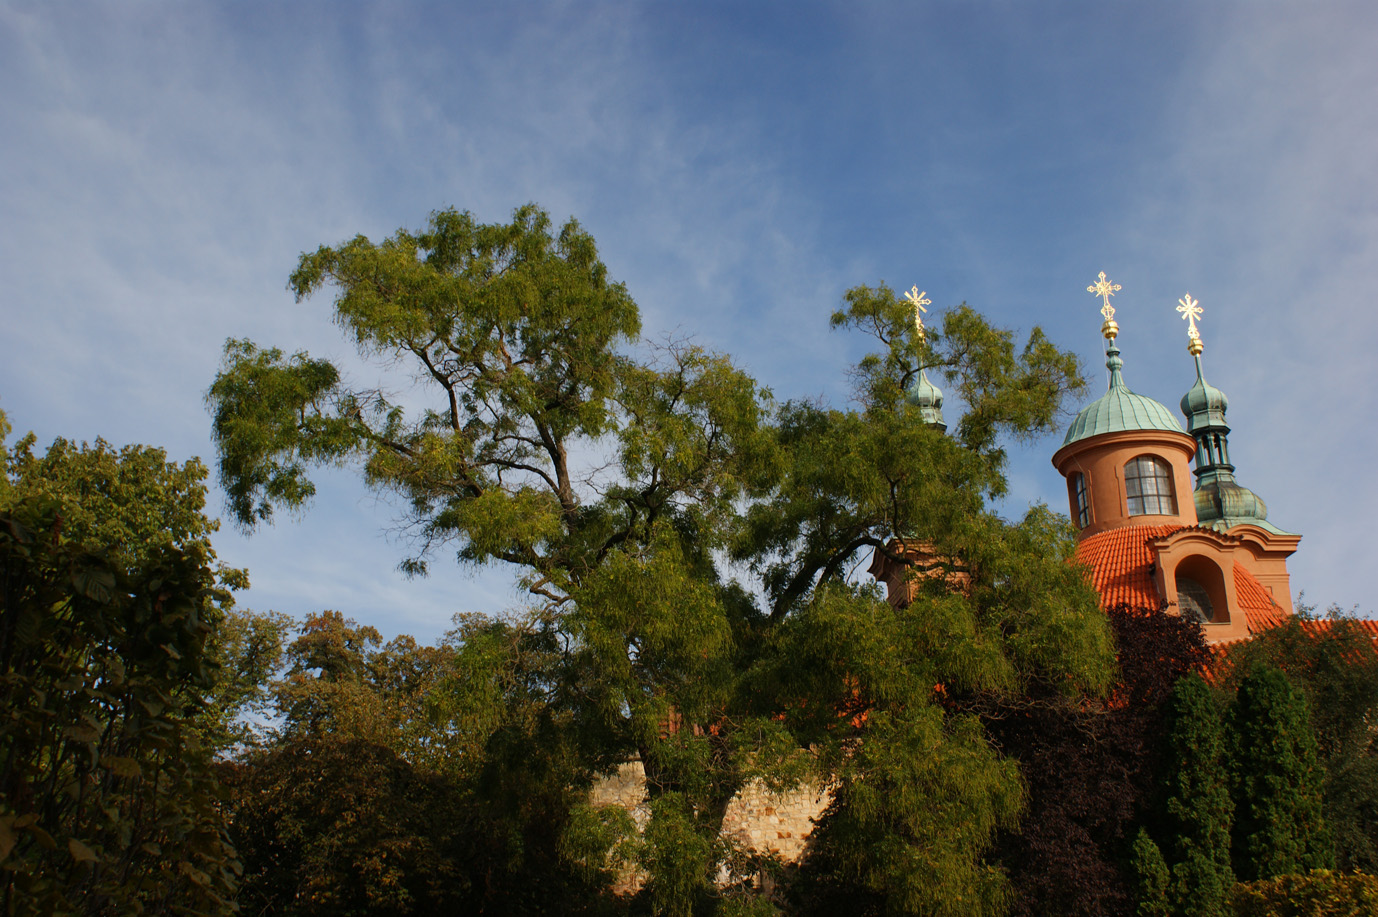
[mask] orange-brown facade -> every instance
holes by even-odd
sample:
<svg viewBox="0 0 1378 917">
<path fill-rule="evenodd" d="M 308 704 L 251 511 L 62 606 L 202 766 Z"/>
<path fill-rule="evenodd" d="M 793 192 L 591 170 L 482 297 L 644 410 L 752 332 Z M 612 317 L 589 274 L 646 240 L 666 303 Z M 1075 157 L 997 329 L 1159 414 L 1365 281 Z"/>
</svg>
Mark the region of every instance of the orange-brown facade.
<svg viewBox="0 0 1378 917">
<path fill-rule="evenodd" d="M 1101 434 L 1067 444 L 1052 457 L 1053 464 L 1067 480 L 1070 515 L 1075 520 L 1084 519 L 1076 558 L 1087 565 L 1104 606 L 1165 607 L 1171 613 L 1209 611 L 1202 623 L 1209 643 L 1240 640 L 1276 623 L 1293 611 L 1286 559 L 1296 550 L 1300 536 L 1271 532 L 1257 525 L 1238 525 L 1225 532 L 1199 526 L 1188 463 L 1196 451 L 1196 442 L 1187 434 L 1160 430 L 1127 430 Z M 1161 461 L 1171 469 L 1170 507 L 1156 506 L 1146 512 L 1132 513 L 1125 473 L 1131 462 L 1144 455 Z M 1199 600 L 1183 603 L 1182 592 L 1192 591 Z M 1084 512 L 1078 494 L 1078 486 L 1085 487 Z"/>
</svg>

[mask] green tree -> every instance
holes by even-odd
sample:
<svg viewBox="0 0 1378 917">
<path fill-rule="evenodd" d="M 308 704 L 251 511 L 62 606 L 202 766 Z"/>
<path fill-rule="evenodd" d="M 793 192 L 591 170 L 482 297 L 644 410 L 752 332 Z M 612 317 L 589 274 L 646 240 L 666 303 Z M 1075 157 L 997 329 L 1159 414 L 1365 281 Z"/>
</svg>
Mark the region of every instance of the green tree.
<svg viewBox="0 0 1378 917">
<path fill-rule="evenodd" d="M 149 550 L 136 566 L 113 562 L 64 536 L 60 502 L 41 498 L 10 500 L 0 515 L 0 706 L 6 718 L 0 733 L 0 906 L 9 914 L 230 912 L 238 864 L 225 835 L 218 786 L 209 773 L 210 756 L 198 729 L 199 699 L 215 683 L 206 645 L 216 616 L 214 575 L 203 554 L 164 546 Z"/>
<path fill-rule="evenodd" d="M 1073 542 L 1065 520 L 1037 506 L 1015 523 L 1000 518 L 988 507 L 1005 489 L 1003 438 L 1050 430 L 1058 403 L 1080 384 L 1074 359 L 1049 346 L 1036 329 L 1019 352 L 1010 333 L 989 327 L 971 308 L 958 307 L 923 338 L 913 333 L 912 309 L 886 287 L 853 289 L 832 323 L 873 334 L 882 350 L 864 358 L 855 370 L 860 410 L 843 411 L 791 404 L 780 413 L 779 434 L 786 467 L 780 480 L 747 514 L 738 554 L 761 571 L 775 625 L 761 665 L 769 696 L 799 738 L 817 750 L 819 767 L 839 784 L 806 869 L 823 911 L 842 895 L 897 913 L 998 914 L 1008 901 L 1007 879 L 982 857 L 998 827 L 1012 827 L 1024 804 L 1024 789 L 1014 762 L 1000 759 L 974 713 L 996 698 L 1024 695 L 1037 688 L 1065 697 L 1105 691 L 1113 672 L 1112 642 L 1094 594 L 1072 561 Z M 935 428 L 901 396 L 922 371 L 941 373 L 968 406 L 952 437 Z M 912 598 L 899 608 L 844 583 L 846 572 L 869 553 L 908 569 Z"/>
<path fill-rule="evenodd" d="M 1164 784 L 1165 802 L 1158 833 L 1162 855 L 1170 870 L 1169 894 L 1175 915 L 1182 917 L 1223 917 L 1234 878 L 1230 863 L 1230 842 L 1233 808 L 1229 791 L 1228 764 L 1221 713 L 1211 690 L 1199 675 L 1193 674 L 1180 680 L 1168 700 L 1165 742 L 1170 760 Z M 1151 864 L 1151 855 L 1140 859 L 1141 877 L 1152 875 L 1141 868 Z"/>
<path fill-rule="evenodd" d="M 279 657 L 285 618 L 236 610 L 232 591 L 248 584 L 245 573 L 218 563 L 210 539 L 218 524 L 204 514 L 206 469 L 199 461 L 169 462 L 161 449 L 56 440 L 40 457 L 31 434 L 8 445 L 9 422 L 0 412 L 0 515 L 5 521 L 0 694 L 8 718 L 0 736 L 0 839 L 6 901 L 12 912 L 161 912 L 178 907 L 210 912 L 228 909 L 238 863 L 225 837 L 221 790 L 208 769 L 215 755 L 254 737 L 246 718 L 266 710 L 268 679 Z"/>
<path fill-rule="evenodd" d="M 883 350 L 858 366 L 860 410 L 780 405 L 727 359 L 688 345 L 640 346 L 637 306 L 598 259 L 593 240 L 573 220 L 555 232 L 545 212 L 527 205 L 508 224 L 480 225 L 468 213 L 436 212 L 423 232 L 402 231 L 378 244 L 362 238 L 304 255 L 289 283 L 299 299 L 332 285 L 336 319 L 367 357 L 403 369 L 435 395 L 431 406 L 412 412 L 380 389 L 351 388 L 330 362 L 232 340 L 209 396 L 222 481 L 237 521 L 249 527 L 312 497 L 311 466 L 354 463 L 372 487 L 400 496 L 419 548 L 405 568 L 419 573 L 442 545 L 468 563 L 509 562 L 533 601 L 527 618 L 499 630 L 472 626 L 454 649 L 479 666 L 472 677 L 440 663 L 425 695 L 450 760 L 473 772 L 479 799 L 539 786 L 544 800 L 637 756 L 646 767 L 651 817 L 641 849 L 654 909 L 678 913 L 694 898 L 713 899 L 713 876 L 729 853 L 717 836 L 724 805 L 748 779 L 794 780 L 812 743 L 818 768 L 845 781 L 837 819 L 867 836 L 852 876 L 909 911 L 943 899 L 945 886 L 970 897 L 961 913 L 998 909 L 1001 880 L 979 862 L 992 830 L 1019 811 L 1020 781 L 991 748 L 975 718 L 948 709 L 933 686 L 957 696 L 1015 692 L 1042 682 L 1069 693 L 1104 690 L 1113 668 L 1109 635 L 1090 588 L 1073 567 L 1066 522 L 1039 508 L 1014 524 L 997 518 L 987 504 L 1005 492 L 1003 440 L 1049 430 L 1063 397 L 1080 385 L 1076 362 L 1033 331 L 1025 348 L 962 306 L 925 340 L 916 337 L 908 308 L 886 288 L 853 290 L 836 324 L 875 331 Z M 846 580 L 872 550 L 905 565 L 907 542 L 926 543 L 946 568 L 902 614 Z M 944 375 L 969 407 L 952 438 L 931 430 L 899 396 L 923 367 Z M 862 798 L 869 779 L 892 782 L 901 810 L 869 822 Z M 544 809 L 518 830 L 542 837 L 563 822 Z M 955 787 L 957 803 L 947 809 L 930 803 Z M 892 757 L 915 759 L 887 773 Z"/>
<path fill-rule="evenodd" d="M 182 463 L 168 461 L 163 449 L 137 445 L 115 448 L 99 438 L 94 445 L 57 438 L 41 456 L 34 454 L 35 437 L 29 433 L 3 453 L 4 475 L 0 477 L 0 510 L 24 500 L 45 501 L 53 507 L 62 535 L 108 559 L 118 569 L 134 574 L 170 550 L 189 553 L 203 559 L 212 572 L 210 597 L 214 608 L 206 651 L 212 679 L 194 718 L 203 740 L 216 749 L 253 739 L 249 718 L 263 716 L 268 706 L 267 684 L 280 659 L 288 619 L 273 612 L 257 613 L 235 607 L 233 592 L 248 587 L 247 571 L 219 563 L 210 539 L 220 524 L 205 514 L 207 468 L 196 457 Z"/>
<path fill-rule="evenodd" d="M 271 685 L 279 725 L 268 742 L 220 768 L 232 791 L 231 836 L 245 863 L 241 906 L 292 914 L 372 913 L 424 914 L 476 909 L 497 913 L 570 912 L 597 901 L 607 874 L 575 868 L 587 850 L 566 853 L 565 821 L 580 801 L 564 730 L 552 726 L 549 705 L 538 701 L 551 656 L 539 636 L 504 623 L 470 618 L 436 646 L 424 647 L 403 636 L 383 645 L 377 632 L 333 612 L 308 616 L 286 650 L 287 670 Z"/>
<path fill-rule="evenodd" d="M 1322 618 L 1303 605 L 1297 616 L 1232 649 L 1227 682 L 1232 688 L 1244 674 L 1263 664 L 1279 667 L 1286 674 L 1288 681 L 1305 695 L 1319 760 L 1325 772 L 1324 815 L 1333 839 L 1337 867 L 1348 870 L 1378 871 L 1378 742 L 1370 725 L 1378 719 L 1378 653 L 1374 653 L 1372 636 L 1351 616 L 1334 607 Z"/>
<path fill-rule="evenodd" d="M 1228 718 L 1235 812 L 1232 844 L 1234 871 L 1245 882 L 1333 866 L 1333 850 L 1323 817 L 1322 792 L 1323 772 L 1317 761 L 1315 739 L 1311 732 L 1305 699 L 1279 669 L 1259 666 L 1242 678 Z"/>
<path fill-rule="evenodd" d="M 472 875 L 460 840 L 472 834 L 462 799 L 442 778 L 415 769 L 386 747 L 363 740 L 319 735 L 289 737 L 218 766 L 223 780 L 233 791 L 233 840 L 244 862 L 244 875 L 238 902 L 245 912 L 303 915 L 432 914 L 461 912 L 472 897 Z"/>
<path fill-rule="evenodd" d="M 1169 917 L 1172 913 L 1168 895 L 1169 887 L 1169 872 L 1160 849 L 1145 829 L 1141 828 L 1136 836 L 1131 853 L 1131 863 L 1135 878 L 1135 917 Z"/>
</svg>

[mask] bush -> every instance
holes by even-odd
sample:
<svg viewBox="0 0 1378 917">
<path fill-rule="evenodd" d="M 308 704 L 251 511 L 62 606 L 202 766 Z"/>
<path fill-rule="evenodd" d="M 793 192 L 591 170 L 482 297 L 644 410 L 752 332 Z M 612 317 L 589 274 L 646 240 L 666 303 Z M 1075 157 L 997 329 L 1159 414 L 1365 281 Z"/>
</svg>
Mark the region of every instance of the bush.
<svg viewBox="0 0 1378 917">
<path fill-rule="evenodd" d="M 1326 870 L 1317 870 L 1305 875 L 1288 875 L 1236 885 L 1230 898 L 1234 917 L 1368 917 L 1378 912 L 1378 878 L 1364 873 L 1341 874 Z"/>
</svg>

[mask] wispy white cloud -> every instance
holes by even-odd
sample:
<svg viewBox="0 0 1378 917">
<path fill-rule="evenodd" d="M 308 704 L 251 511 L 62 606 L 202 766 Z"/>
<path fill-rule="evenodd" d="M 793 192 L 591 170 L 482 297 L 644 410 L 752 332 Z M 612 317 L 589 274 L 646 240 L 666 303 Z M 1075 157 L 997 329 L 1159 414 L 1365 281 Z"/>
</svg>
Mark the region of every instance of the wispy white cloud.
<svg viewBox="0 0 1378 917">
<path fill-rule="evenodd" d="M 1306 537 L 1291 564 L 1294 587 L 1306 589 L 1311 600 L 1374 608 L 1378 582 L 1373 573 L 1367 519 L 1378 511 L 1378 484 L 1366 468 L 1378 445 L 1378 396 L 1368 346 L 1378 328 L 1378 313 L 1365 306 L 1378 275 L 1378 186 L 1372 178 L 1372 154 L 1378 143 L 1378 15 L 1367 5 L 1259 5 L 1238 6 L 1200 58 L 1178 72 L 1158 127 L 1174 140 L 1166 157 L 1137 164 L 1140 196 L 1117 229 L 1146 257 L 1145 298 L 1153 302 L 1155 334 L 1173 346 L 1154 345 L 1154 356 L 1184 390 L 1192 378 L 1183 325 L 1171 309 L 1187 289 L 1206 306 L 1207 376 L 1231 395 L 1232 453 L 1240 480 L 1269 501 L 1271 520 Z M 1163 400 L 1175 406 L 1176 390 L 1165 386 Z"/>
<path fill-rule="evenodd" d="M 335 357 L 364 385 L 381 380 L 330 324 L 328 294 L 297 306 L 283 286 L 299 252 L 363 233 L 378 239 L 449 204 L 498 221 L 529 199 L 584 222 L 643 307 L 648 337 L 683 333 L 731 354 L 784 397 L 848 398 L 845 367 L 863 345 L 827 331 L 826 318 L 846 286 L 879 281 L 927 286 L 940 307 L 966 299 L 1021 330 L 1038 323 L 1094 362 L 1098 318 L 1080 292 L 1096 269 L 1121 270 L 1131 318 L 1125 333 L 1130 384 L 1172 405 L 1191 381 L 1173 303 L 1188 288 L 1207 306 L 1208 373 L 1233 396 L 1234 446 L 1242 480 L 1268 499 L 1278 523 L 1306 534 L 1293 577 L 1319 599 L 1372 604 L 1361 523 L 1378 505 L 1360 466 L 1375 449 L 1373 377 L 1363 348 L 1376 320 L 1363 303 L 1378 255 L 1374 183 L 1365 175 L 1375 142 L 1374 16 L 1361 6 L 1161 5 L 1149 13 L 1090 5 L 1042 12 L 1023 7 L 754 5 L 749 9 L 569 3 L 462 9 L 410 2 L 364 7 L 147 4 L 0 5 L 0 123 L 7 167 L 0 174 L 0 276 L 5 277 L 0 402 L 21 430 L 164 444 L 178 457 L 211 452 L 202 398 L 227 336 Z M 253 604 L 366 605 L 382 630 L 444 628 L 455 591 L 506 607 L 508 576 L 415 585 L 393 571 L 405 548 L 377 538 L 390 513 L 359 490 L 331 490 L 308 518 L 245 541 L 227 531 L 221 553 L 252 558 Z M 1064 502 L 1047 442 L 1014 451 L 1012 513 L 1028 498 Z"/>
</svg>

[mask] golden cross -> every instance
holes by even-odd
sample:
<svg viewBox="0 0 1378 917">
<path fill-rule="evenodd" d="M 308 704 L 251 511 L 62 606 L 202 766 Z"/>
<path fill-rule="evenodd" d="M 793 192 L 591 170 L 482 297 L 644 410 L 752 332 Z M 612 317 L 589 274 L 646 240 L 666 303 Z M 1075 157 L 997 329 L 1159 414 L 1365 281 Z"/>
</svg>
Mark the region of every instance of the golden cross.
<svg viewBox="0 0 1378 917">
<path fill-rule="evenodd" d="M 1110 298 L 1117 291 L 1121 289 L 1120 285 L 1107 280 L 1105 272 L 1100 271 L 1098 282 L 1087 287 L 1087 291 L 1102 297 L 1104 304 L 1100 311 L 1108 322 L 1113 320 L 1115 309 L 1110 303 Z"/>
<path fill-rule="evenodd" d="M 1175 310 L 1182 314 L 1183 318 L 1189 321 L 1189 339 L 1198 341 L 1200 337 L 1196 327 L 1196 321 L 1203 313 L 1198 301 L 1191 298 L 1188 292 L 1184 298 L 1179 299 L 1180 304 Z"/>
<path fill-rule="evenodd" d="M 933 304 L 931 300 L 926 298 L 926 291 L 919 291 L 915 284 L 905 296 L 915 307 L 915 322 L 916 332 L 921 342 L 927 338 L 923 322 L 922 315 L 926 312 L 925 305 Z"/>
</svg>

